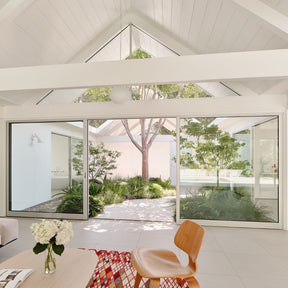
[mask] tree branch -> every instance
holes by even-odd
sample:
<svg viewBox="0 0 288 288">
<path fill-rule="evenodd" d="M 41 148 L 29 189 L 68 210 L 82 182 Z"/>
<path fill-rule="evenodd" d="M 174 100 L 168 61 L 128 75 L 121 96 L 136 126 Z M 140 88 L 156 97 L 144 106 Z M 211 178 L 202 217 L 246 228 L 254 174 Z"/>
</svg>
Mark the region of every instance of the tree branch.
<svg viewBox="0 0 288 288">
<path fill-rule="evenodd" d="M 128 125 L 128 120 L 126 119 L 122 119 L 121 121 L 125 129 L 127 134 L 131 141 L 142 154 L 142 148 L 134 138 L 133 135 L 132 135 Z"/>
<path fill-rule="evenodd" d="M 150 148 L 150 147 L 158 134 L 160 130 L 163 126 L 165 124 L 166 118 L 160 118 L 158 123 L 157 128 L 154 132 L 148 143 L 148 148 Z"/>
</svg>

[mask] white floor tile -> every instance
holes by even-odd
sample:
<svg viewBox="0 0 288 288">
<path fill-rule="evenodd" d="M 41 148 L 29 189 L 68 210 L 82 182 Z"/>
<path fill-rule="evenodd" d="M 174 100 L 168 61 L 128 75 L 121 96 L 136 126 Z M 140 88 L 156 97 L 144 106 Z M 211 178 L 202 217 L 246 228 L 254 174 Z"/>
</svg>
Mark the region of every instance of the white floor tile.
<svg viewBox="0 0 288 288">
<path fill-rule="evenodd" d="M 196 276 L 202 288 L 288 288 L 288 231 L 261 229 L 229 228 L 221 227 L 205 227 L 206 235 L 198 258 L 199 270 Z M 152 247 L 174 250 L 184 264 L 187 259 L 174 245 L 174 235 L 179 227 L 172 221 L 150 222 L 153 217 L 152 212 L 155 208 L 145 211 L 151 219 L 147 221 L 117 220 L 109 220 L 107 216 L 86 221 L 73 221 L 74 236 L 68 246 L 78 248 L 115 250 L 122 251 L 131 251 L 136 247 Z M 36 219 L 19 218 L 19 239 L 5 246 L 0 249 L 0 262 L 24 250 L 32 249 L 35 244 L 30 228 L 32 222 L 40 221 Z M 109 209 L 109 215 L 114 217 L 116 212 Z M 161 211 L 167 208 L 165 203 L 157 203 L 163 206 Z M 130 211 L 139 209 L 140 202 Z M 145 218 L 143 213 L 138 211 L 137 216 L 141 215 Z"/>
</svg>

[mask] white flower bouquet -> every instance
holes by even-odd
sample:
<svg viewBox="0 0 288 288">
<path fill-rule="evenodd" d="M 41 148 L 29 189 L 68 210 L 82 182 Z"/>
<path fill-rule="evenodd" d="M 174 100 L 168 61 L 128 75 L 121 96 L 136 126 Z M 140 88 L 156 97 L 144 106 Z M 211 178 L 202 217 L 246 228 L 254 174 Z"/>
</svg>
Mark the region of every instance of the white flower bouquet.
<svg viewBox="0 0 288 288">
<path fill-rule="evenodd" d="M 52 255 L 52 251 L 58 255 L 60 255 L 63 253 L 65 244 L 69 243 L 73 236 L 72 223 L 65 220 L 64 221 L 58 220 L 43 220 L 39 223 L 33 223 L 31 226 L 32 233 L 34 237 L 36 242 L 37 242 L 33 249 L 34 254 L 39 254 L 47 249 L 48 253 L 45 264 L 45 269 L 46 273 L 51 273 L 50 262 L 54 263 L 53 264 L 55 270 L 56 264 L 55 260 Z"/>
</svg>

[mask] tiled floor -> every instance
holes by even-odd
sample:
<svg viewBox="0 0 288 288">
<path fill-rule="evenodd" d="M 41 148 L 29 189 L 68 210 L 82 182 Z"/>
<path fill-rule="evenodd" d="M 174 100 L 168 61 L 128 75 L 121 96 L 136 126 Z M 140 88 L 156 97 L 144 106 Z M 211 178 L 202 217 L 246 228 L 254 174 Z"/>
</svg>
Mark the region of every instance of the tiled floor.
<svg viewBox="0 0 288 288">
<path fill-rule="evenodd" d="M 288 288 L 288 232 L 281 230 L 205 227 L 206 235 L 199 257 L 199 271 L 196 277 L 202 288 Z M 173 237 L 178 227 L 173 221 L 163 222 L 120 220 L 109 220 L 107 215 L 101 218 L 84 221 L 73 221 L 73 225 L 75 236 L 69 244 L 70 247 L 78 247 L 125 251 L 130 251 L 136 247 L 143 246 L 173 249 L 185 263 L 183 256 L 173 245 Z M 20 227 L 20 235 L 19 239 L 0 249 L 0 262 L 23 250 L 32 249 L 34 242 L 29 227 L 36 219 L 19 219 Z M 132 205 L 139 213 L 139 203 Z M 109 218 L 114 213 L 111 205 L 109 212 Z M 158 203 L 163 210 L 165 205 Z"/>
</svg>

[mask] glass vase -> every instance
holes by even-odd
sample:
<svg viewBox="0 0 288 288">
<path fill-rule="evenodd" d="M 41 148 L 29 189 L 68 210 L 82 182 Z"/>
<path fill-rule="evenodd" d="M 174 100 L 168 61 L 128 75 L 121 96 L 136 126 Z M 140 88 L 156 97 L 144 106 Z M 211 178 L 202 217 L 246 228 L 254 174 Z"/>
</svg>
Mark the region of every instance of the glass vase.
<svg viewBox="0 0 288 288">
<path fill-rule="evenodd" d="M 56 268 L 56 261 L 54 257 L 53 256 L 52 244 L 49 243 L 47 249 L 47 256 L 45 262 L 45 274 L 50 274 L 55 272 Z"/>
</svg>

